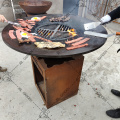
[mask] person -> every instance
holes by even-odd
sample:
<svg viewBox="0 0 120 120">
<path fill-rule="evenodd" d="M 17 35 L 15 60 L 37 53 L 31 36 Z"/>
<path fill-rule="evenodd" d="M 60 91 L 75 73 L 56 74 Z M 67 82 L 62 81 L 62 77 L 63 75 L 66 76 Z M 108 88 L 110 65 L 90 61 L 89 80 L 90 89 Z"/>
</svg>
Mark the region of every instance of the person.
<svg viewBox="0 0 120 120">
<path fill-rule="evenodd" d="M 5 22 L 6 21 L 7 23 L 7 19 L 2 15 L 0 15 L 0 22 Z M 0 72 L 6 72 L 7 70 L 8 69 L 0 66 Z M 1 80 L 1 76 L 0 78 Z"/>
<path fill-rule="evenodd" d="M 120 7 L 117 8 L 106 15 L 100 19 L 101 23 L 104 24 L 109 23 L 109 22 L 114 20 L 118 18 L 120 18 Z M 120 108 L 116 109 L 106 111 L 106 113 L 109 117 L 116 118 L 120 118 Z M 112 89 L 111 92 L 115 95 L 119 97 L 120 97 L 120 91 Z M 118 49 L 118 51 L 119 51 L 119 50 Z"/>
</svg>

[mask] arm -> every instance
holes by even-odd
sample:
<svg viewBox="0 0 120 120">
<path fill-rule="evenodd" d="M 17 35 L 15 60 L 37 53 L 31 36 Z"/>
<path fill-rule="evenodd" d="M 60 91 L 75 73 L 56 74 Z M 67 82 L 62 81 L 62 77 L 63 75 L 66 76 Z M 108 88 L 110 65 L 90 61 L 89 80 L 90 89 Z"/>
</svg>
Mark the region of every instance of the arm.
<svg viewBox="0 0 120 120">
<path fill-rule="evenodd" d="M 0 22 L 4 22 L 8 20 L 2 15 L 0 15 Z"/>
<path fill-rule="evenodd" d="M 111 20 L 116 20 L 114 19 L 120 18 L 120 7 L 118 7 L 118 8 L 107 14 L 111 17 Z"/>
<path fill-rule="evenodd" d="M 100 20 L 102 24 L 104 24 L 111 21 L 116 19 L 119 18 L 120 18 L 120 7 L 117 8 L 109 13 L 107 13 L 109 14 L 101 18 L 101 20 Z"/>
</svg>

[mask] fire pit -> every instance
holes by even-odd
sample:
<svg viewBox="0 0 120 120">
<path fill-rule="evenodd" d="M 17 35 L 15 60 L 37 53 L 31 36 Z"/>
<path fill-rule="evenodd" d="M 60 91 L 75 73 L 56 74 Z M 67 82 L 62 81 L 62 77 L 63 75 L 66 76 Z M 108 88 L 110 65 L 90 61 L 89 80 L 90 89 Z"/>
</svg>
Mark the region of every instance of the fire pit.
<svg viewBox="0 0 120 120">
<path fill-rule="evenodd" d="M 43 14 L 47 12 L 50 8 L 52 4 L 52 2 L 48 1 L 34 0 L 35 1 L 31 0 L 23 0 L 25 1 L 20 1 L 19 4 L 21 7 L 22 8 L 23 8 L 26 13 L 29 14 L 35 14 L 33 15 L 39 14 Z"/>
<path fill-rule="evenodd" d="M 31 32 L 33 33 L 37 33 L 39 37 L 46 38 L 44 39 L 49 39 L 52 41 L 66 43 L 64 42 L 68 39 L 73 39 L 73 36 L 69 35 L 66 31 L 69 29 L 75 29 L 76 34 L 78 35 L 74 38 L 83 37 L 87 37 L 91 40 L 87 41 L 88 45 L 87 47 L 80 48 L 73 50 L 68 51 L 66 48 L 50 49 L 40 49 L 36 47 L 33 43 L 29 44 L 24 44 L 20 45 L 17 40 L 11 40 L 8 34 L 9 30 L 15 29 L 11 25 L 7 25 L 4 29 L 2 33 L 2 36 L 5 43 L 10 47 L 17 51 L 27 54 L 31 55 L 35 84 L 43 99 L 47 107 L 48 108 L 49 108 L 73 96 L 77 94 L 79 86 L 80 78 L 83 64 L 84 58 L 83 54 L 85 54 L 93 51 L 101 47 L 105 43 L 107 39 L 106 38 L 102 38 L 84 35 L 84 26 L 82 26 L 86 23 L 91 22 L 90 20 L 76 16 L 71 15 L 69 21 L 65 22 L 53 22 L 53 23 L 49 21 L 50 18 L 55 17 L 62 16 L 60 15 L 55 15 L 49 14 L 51 15 L 47 15 L 46 19 L 43 20 L 37 23 L 33 28 Z M 97 27 L 99 28 L 92 30 L 94 31 L 107 34 L 107 31 L 101 26 Z M 31 17 L 27 17 L 26 19 L 31 19 L 32 15 Z M 36 39 L 39 42 L 43 40 Z M 41 16 L 43 15 L 38 15 Z"/>
</svg>

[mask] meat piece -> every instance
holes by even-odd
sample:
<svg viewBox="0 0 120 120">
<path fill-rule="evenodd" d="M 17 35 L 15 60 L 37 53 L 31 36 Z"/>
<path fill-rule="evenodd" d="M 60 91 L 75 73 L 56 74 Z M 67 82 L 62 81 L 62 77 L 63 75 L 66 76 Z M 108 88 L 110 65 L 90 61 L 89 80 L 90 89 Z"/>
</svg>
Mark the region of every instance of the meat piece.
<svg viewBox="0 0 120 120">
<path fill-rule="evenodd" d="M 14 33 L 14 30 L 9 30 L 9 35 L 11 39 L 16 39 L 16 38 L 13 33 Z"/>
<path fill-rule="evenodd" d="M 33 24 L 30 24 L 31 26 L 35 26 L 34 22 Z"/>
<path fill-rule="evenodd" d="M 25 22 L 31 24 L 35 24 L 35 21 L 32 20 L 32 21 Z"/>
<path fill-rule="evenodd" d="M 31 30 L 27 28 L 23 28 L 24 32 L 25 31 L 31 32 Z"/>
<path fill-rule="evenodd" d="M 22 37 L 20 33 L 21 33 L 21 30 L 16 30 L 16 35 L 18 39 L 22 39 Z"/>
<path fill-rule="evenodd" d="M 60 42 L 35 42 L 34 44 L 39 48 L 50 48 L 48 49 L 55 48 L 60 48 L 65 47 L 65 44 L 63 44 Z"/>
<path fill-rule="evenodd" d="M 88 46 L 87 42 L 86 44 L 79 45 L 75 46 L 68 47 L 65 49 L 70 50 L 71 50 L 80 48 Z"/>
<path fill-rule="evenodd" d="M 26 40 L 20 39 L 18 39 L 19 43 L 23 43 L 27 42 L 28 43 L 32 41 L 29 39 L 24 39 Z"/>
<path fill-rule="evenodd" d="M 23 21 L 23 19 L 16 19 L 19 21 Z"/>
<path fill-rule="evenodd" d="M 30 29 L 32 29 L 32 26 L 30 25 L 24 21 L 20 21 L 19 23 L 22 27 L 26 27 Z"/>
<path fill-rule="evenodd" d="M 67 44 L 70 44 L 76 42 L 77 42 L 83 39 L 83 37 L 79 37 L 79 38 L 72 40 L 64 42 Z"/>
<path fill-rule="evenodd" d="M 48 16 L 44 16 L 40 18 L 41 21 L 47 17 Z"/>
<path fill-rule="evenodd" d="M 20 29 L 18 30 L 23 30 L 23 28 L 22 27 L 18 27 L 13 25 L 13 26 L 16 30 Z"/>
<path fill-rule="evenodd" d="M 36 42 L 36 39 L 35 41 L 34 36 L 30 36 L 29 38 L 31 42 Z"/>
<path fill-rule="evenodd" d="M 90 38 L 86 38 L 78 42 L 72 44 L 72 46 L 76 46 L 84 43 L 88 41 L 89 39 L 90 41 Z"/>
<path fill-rule="evenodd" d="M 48 21 L 53 22 L 65 22 L 70 20 L 70 17 L 64 16 L 60 16 L 62 17 L 52 18 Z"/>
</svg>

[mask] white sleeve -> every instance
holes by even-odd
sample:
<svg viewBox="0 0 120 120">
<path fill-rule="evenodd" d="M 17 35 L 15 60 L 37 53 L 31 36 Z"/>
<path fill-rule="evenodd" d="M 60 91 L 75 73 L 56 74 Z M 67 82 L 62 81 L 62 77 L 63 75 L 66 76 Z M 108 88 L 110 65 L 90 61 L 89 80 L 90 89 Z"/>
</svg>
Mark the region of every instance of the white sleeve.
<svg viewBox="0 0 120 120">
<path fill-rule="evenodd" d="M 102 24 L 106 23 L 110 21 L 111 21 L 111 17 L 108 15 L 105 16 L 100 19 L 100 20 Z"/>
</svg>

